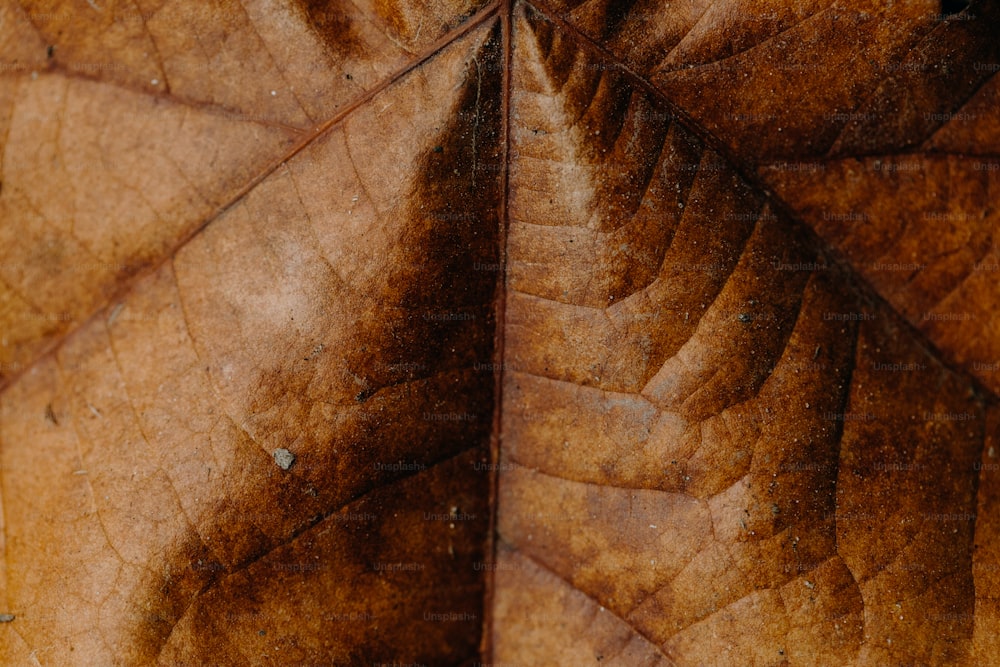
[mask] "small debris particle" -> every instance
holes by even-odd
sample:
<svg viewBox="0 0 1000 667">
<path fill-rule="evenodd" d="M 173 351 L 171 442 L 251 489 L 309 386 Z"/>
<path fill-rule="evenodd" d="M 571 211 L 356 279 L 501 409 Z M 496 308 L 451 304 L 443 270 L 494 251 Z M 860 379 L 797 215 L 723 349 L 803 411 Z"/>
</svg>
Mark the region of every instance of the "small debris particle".
<svg viewBox="0 0 1000 667">
<path fill-rule="evenodd" d="M 118 303 L 113 309 L 109 316 L 107 322 L 108 327 L 113 323 L 120 313 L 124 306 L 124 303 Z"/>
<path fill-rule="evenodd" d="M 151 80 L 151 85 L 156 86 L 159 84 L 159 80 L 154 78 L 154 79 Z"/>
<path fill-rule="evenodd" d="M 45 412 L 45 417 L 47 421 L 54 425 L 58 425 L 58 421 L 53 410 L 51 403 L 46 405 Z"/>
<path fill-rule="evenodd" d="M 442 153 L 443 151 L 443 147 L 439 145 L 438 145 L 433 148 L 433 152 L 436 153 Z"/>
<path fill-rule="evenodd" d="M 748 313 L 739 313 L 737 318 L 740 322 L 747 323 L 752 321 L 752 316 Z"/>
<path fill-rule="evenodd" d="M 0 613 L 0 623 L 7 623 L 12 622 L 15 618 L 15 614 L 5 613 Z"/>
<path fill-rule="evenodd" d="M 283 470 L 288 470 L 296 460 L 294 454 L 287 449 L 283 448 L 275 449 L 272 454 L 276 464 Z"/>
<path fill-rule="evenodd" d="M 262 629 L 258 631 L 258 635 L 261 636 L 266 636 L 266 630 Z"/>
<path fill-rule="evenodd" d="M 348 80 L 353 80 L 353 78 L 351 74 L 347 73 L 346 75 L 345 73 L 345 78 Z"/>
</svg>

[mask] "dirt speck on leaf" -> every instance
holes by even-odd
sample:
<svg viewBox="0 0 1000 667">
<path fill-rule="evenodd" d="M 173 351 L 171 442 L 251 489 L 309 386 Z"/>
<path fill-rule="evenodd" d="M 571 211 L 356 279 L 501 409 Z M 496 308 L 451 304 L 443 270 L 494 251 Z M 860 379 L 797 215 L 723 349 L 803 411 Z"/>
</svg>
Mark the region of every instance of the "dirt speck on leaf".
<svg viewBox="0 0 1000 667">
<path fill-rule="evenodd" d="M 283 448 L 278 448 L 271 453 L 277 465 L 283 470 L 288 470 L 295 463 L 295 455 L 287 449 Z"/>
</svg>

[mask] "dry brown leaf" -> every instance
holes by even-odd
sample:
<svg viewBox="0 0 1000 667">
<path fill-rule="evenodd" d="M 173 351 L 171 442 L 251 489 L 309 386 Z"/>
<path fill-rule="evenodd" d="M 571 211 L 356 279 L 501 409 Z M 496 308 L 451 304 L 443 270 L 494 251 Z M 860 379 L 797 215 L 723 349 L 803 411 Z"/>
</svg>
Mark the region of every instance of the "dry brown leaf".
<svg viewBox="0 0 1000 667">
<path fill-rule="evenodd" d="M 0 334 L 0 501 L 3 505 L 0 656 L 9 665 L 463 665 L 987 665 L 1000 657 L 1000 542 L 996 404 L 1000 356 L 992 199 L 1000 124 L 996 106 L 996 5 L 982 1 L 949 18 L 938 3 L 743 2 L 302 2 L 138 3 L 57 0 L 0 4 Z"/>
<path fill-rule="evenodd" d="M 8 155 L 31 166 L 4 172 L 5 232 L 21 245 L 5 245 L 5 266 L 26 283 L 10 292 L 49 299 L 27 314 L 12 308 L 4 320 L 11 375 L 2 403 L 5 605 L 16 619 L 2 627 L 4 664 L 348 664 L 401 658 L 424 663 L 475 652 L 482 623 L 483 569 L 489 513 L 482 472 L 493 401 L 492 373 L 475 369 L 475 361 L 491 357 L 497 272 L 469 272 L 470 265 L 497 263 L 499 173 L 453 167 L 498 162 L 500 118 L 496 20 L 488 18 L 435 54 L 419 72 L 347 104 L 356 107 L 340 121 L 302 137 L 198 103 L 128 90 L 127 82 L 91 80 L 59 71 L 14 74 Z M 87 262 L 83 243 L 110 259 L 152 265 L 133 280 L 124 269 L 74 275 Z M 122 183 L 63 154 L 82 146 L 137 183 Z M 73 89 L 82 102 L 58 98 L 38 108 L 48 89 Z M 84 106 L 67 137 L 57 113 Z M 54 194 L 67 184 L 95 199 L 92 203 Z M 13 128 L 31 124 L 49 129 L 16 140 Z M 115 212 L 119 209 L 150 214 L 148 225 Z M 70 309 L 49 329 L 30 328 Z M 52 148 L 27 150 L 51 133 Z M 97 119 L 118 112 L 117 128 Z M 55 350 L 38 355 L 56 337 Z"/>
</svg>

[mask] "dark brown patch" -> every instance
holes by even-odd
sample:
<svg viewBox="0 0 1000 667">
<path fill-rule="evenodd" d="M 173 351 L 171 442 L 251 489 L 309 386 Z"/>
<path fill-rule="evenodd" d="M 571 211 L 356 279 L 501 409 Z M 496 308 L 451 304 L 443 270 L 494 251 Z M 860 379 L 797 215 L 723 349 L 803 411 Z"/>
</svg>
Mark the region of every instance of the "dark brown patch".
<svg viewBox="0 0 1000 667">
<path fill-rule="evenodd" d="M 135 603 L 150 614 L 137 628 L 135 655 L 193 663 L 241 664 L 258 640 L 281 646 L 283 661 L 360 664 L 401 659 L 429 664 L 456 664 L 475 657 L 482 626 L 484 573 L 472 565 L 483 560 L 489 522 L 487 477 L 467 474 L 472 462 L 485 456 L 494 404 L 494 377 L 473 368 L 492 359 L 495 329 L 494 298 L 500 273 L 474 270 L 476 264 L 498 263 L 500 170 L 476 168 L 500 162 L 499 30 L 495 32 L 470 64 L 450 124 L 426 137 L 420 171 L 412 176 L 412 192 L 402 213 L 407 221 L 400 243 L 403 259 L 379 285 L 366 285 L 367 305 L 350 314 L 357 327 L 355 344 L 304 360 L 291 350 L 287 362 L 262 371 L 251 407 L 260 431 L 271 437 L 266 446 L 244 437 L 226 474 L 226 490 L 214 503 L 211 525 L 198 526 L 189 543 L 176 549 L 166 557 L 170 571 L 191 571 L 189 579 L 166 586 L 159 574 L 148 579 L 146 600 Z M 342 387 L 323 387 L 318 409 L 336 409 L 330 437 L 322 441 L 308 428 L 315 373 L 323 366 L 346 368 L 353 377 Z M 366 604 L 379 611 L 372 618 L 345 626 L 307 615 L 351 608 L 361 614 Z M 290 628 L 272 619 L 249 617 L 281 597 L 296 621 Z M 372 563 L 401 558 L 403 552 L 416 569 L 394 577 L 372 572 Z M 270 452 L 281 446 L 295 452 L 297 462 L 285 472 L 276 466 Z M 433 517 L 451 517 L 455 506 L 476 520 L 412 520 L 416 507 Z M 284 396 L 297 396 L 301 405 L 292 414 L 272 409 Z M 465 614 L 457 623 L 425 618 L 424 612 Z M 323 598 L 310 607 L 311 591 L 323 590 Z M 206 573 L 192 567 L 196 562 L 213 563 Z M 308 569 L 317 556 L 324 567 Z M 167 642 L 173 632 L 184 636 Z"/>
<path fill-rule="evenodd" d="M 344 3 L 334 0 L 298 0 L 298 5 L 316 32 L 333 53 L 345 59 L 366 55 L 367 46 L 356 28 L 356 13 L 347 10 Z"/>
</svg>

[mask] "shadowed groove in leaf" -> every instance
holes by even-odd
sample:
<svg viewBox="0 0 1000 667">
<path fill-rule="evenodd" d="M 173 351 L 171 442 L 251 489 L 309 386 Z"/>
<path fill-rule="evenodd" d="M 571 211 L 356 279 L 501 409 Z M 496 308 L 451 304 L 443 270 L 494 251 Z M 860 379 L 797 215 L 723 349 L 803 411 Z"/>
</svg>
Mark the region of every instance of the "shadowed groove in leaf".
<svg viewBox="0 0 1000 667">
<path fill-rule="evenodd" d="M 971 4 L 969 0 L 941 0 L 941 14 L 946 17 L 950 17 L 958 14 L 969 8 Z"/>
</svg>

